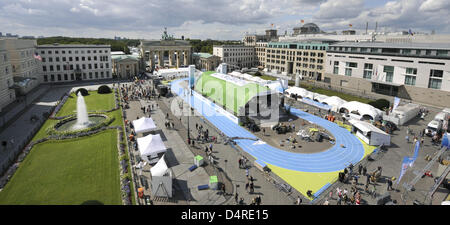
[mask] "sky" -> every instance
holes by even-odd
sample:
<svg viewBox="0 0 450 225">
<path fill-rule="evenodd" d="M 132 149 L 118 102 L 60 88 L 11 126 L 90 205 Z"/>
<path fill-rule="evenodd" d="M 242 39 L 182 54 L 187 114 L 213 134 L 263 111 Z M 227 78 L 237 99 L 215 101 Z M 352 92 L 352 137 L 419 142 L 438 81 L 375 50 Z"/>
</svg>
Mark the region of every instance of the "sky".
<svg viewBox="0 0 450 225">
<path fill-rule="evenodd" d="M 0 0 L 0 32 L 16 34 L 23 36 L 46 36 L 93 37 L 112 38 L 116 36 L 138 39 L 159 39 L 166 26 L 169 34 L 177 38 L 183 37 L 192 39 L 239 40 L 247 33 L 254 33 L 263 34 L 266 29 L 274 28 L 278 30 L 278 34 L 292 33 L 294 27 L 302 26 L 301 19 L 306 23 L 316 23 L 324 32 L 340 31 L 351 28 L 359 32 L 365 32 L 366 22 L 369 22 L 369 30 L 373 30 L 377 21 L 379 31 L 406 31 L 410 29 L 414 32 L 421 32 L 430 33 L 433 29 L 438 34 L 450 34 L 450 0 L 289 0 Z"/>
</svg>

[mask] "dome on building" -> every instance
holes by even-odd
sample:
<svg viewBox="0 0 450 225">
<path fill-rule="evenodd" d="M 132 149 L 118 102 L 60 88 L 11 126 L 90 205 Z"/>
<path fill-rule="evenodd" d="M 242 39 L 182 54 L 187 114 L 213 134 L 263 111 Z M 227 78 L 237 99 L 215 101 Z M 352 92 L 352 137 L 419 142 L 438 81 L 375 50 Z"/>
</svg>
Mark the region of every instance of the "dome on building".
<svg viewBox="0 0 450 225">
<path fill-rule="evenodd" d="M 305 24 L 301 27 L 296 27 L 292 30 L 294 30 L 294 35 L 301 34 L 314 34 L 321 33 L 321 31 L 319 27 L 316 24 L 312 23 L 309 23 Z"/>
</svg>

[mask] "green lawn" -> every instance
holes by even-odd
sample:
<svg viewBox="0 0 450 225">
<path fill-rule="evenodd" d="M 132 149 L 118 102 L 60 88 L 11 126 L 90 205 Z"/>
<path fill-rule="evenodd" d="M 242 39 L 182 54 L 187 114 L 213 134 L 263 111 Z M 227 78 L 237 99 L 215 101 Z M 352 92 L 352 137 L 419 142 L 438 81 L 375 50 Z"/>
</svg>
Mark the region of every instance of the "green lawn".
<svg viewBox="0 0 450 225">
<path fill-rule="evenodd" d="M 105 110 L 109 110 L 115 107 L 115 104 L 114 93 L 106 94 L 99 94 L 95 91 L 90 91 L 88 96 L 84 96 L 85 102 L 86 103 L 88 112 L 93 111 Z M 57 114 L 58 117 L 63 116 L 71 115 L 76 113 L 76 110 L 77 98 L 74 92 L 70 95 L 74 98 L 69 98 L 64 105 Z"/>
<path fill-rule="evenodd" d="M 108 130 L 89 137 L 69 140 L 45 142 L 35 146 L 21 164 L 19 168 L 0 194 L 0 204 L 81 204 L 87 201 L 96 201 L 110 205 L 117 205 L 121 204 L 121 199 L 117 141 L 117 132 L 114 130 Z"/>
<path fill-rule="evenodd" d="M 207 97 L 213 100 L 220 105 L 237 113 L 240 107 L 246 103 L 254 96 L 258 93 L 269 90 L 267 87 L 264 87 L 254 83 L 250 83 L 243 86 L 239 86 L 229 82 L 214 77 L 210 75 L 216 72 L 212 71 L 207 71 L 209 72 L 204 72 L 197 82 L 195 86 L 195 90 L 201 93 L 206 94 Z"/>
</svg>

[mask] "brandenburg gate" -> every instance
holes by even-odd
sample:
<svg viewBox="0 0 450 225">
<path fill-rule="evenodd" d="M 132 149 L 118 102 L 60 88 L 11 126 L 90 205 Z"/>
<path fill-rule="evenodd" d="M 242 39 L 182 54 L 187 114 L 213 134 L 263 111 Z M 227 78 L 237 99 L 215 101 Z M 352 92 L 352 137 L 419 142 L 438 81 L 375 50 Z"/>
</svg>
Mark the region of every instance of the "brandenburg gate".
<svg viewBox="0 0 450 225">
<path fill-rule="evenodd" d="M 186 66 L 191 64 L 191 46 L 188 41 L 182 40 L 176 40 L 171 36 L 168 35 L 166 29 L 162 36 L 161 40 L 142 40 L 140 45 L 141 55 L 143 56 L 144 60 L 149 62 L 148 66 L 152 69 L 156 67 L 156 62 L 159 67 L 164 67 L 164 58 L 168 56 L 169 62 L 168 67 L 176 67 L 178 68 L 183 65 Z"/>
</svg>

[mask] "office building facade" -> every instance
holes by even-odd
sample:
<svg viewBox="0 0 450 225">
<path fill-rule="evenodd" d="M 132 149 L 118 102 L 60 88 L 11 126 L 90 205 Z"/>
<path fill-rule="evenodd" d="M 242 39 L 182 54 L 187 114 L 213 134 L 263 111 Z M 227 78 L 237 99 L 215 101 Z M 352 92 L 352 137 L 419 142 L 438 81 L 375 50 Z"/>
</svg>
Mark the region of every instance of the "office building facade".
<svg viewBox="0 0 450 225">
<path fill-rule="evenodd" d="M 37 47 L 37 51 L 42 58 L 41 69 L 42 79 L 44 83 L 70 82 L 84 80 L 91 80 L 112 79 L 111 49 L 110 45 L 64 45 L 54 44 L 52 45 L 40 45 Z"/>
<path fill-rule="evenodd" d="M 327 53 L 324 82 L 333 87 L 348 89 L 352 89 L 358 92 L 393 98 L 395 96 L 405 99 L 429 104 L 431 99 L 433 99 L 433 104 L 441 106 L 447 106 L 450 101 L 450 44 L 436 43 L 406 43 L 358 42 L 342 42 L 330 45 Z"/>
</svg>

